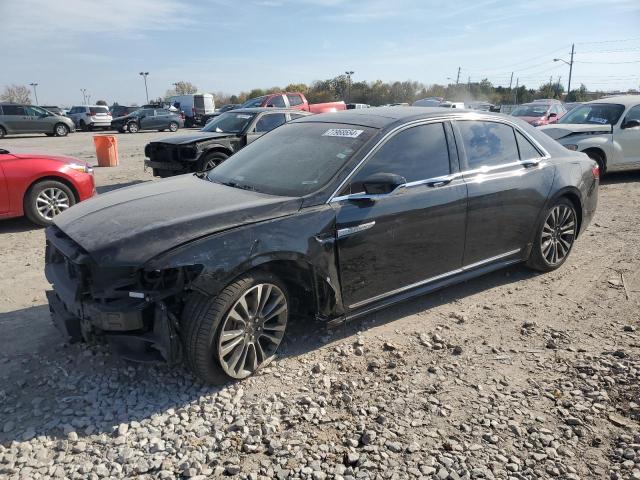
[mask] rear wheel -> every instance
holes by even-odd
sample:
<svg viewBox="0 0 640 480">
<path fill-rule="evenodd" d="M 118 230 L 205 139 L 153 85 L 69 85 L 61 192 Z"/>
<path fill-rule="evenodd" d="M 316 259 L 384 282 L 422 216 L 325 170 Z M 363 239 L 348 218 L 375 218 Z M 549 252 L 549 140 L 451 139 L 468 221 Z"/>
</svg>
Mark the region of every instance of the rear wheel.
<svg viewBox="0 0 640 480">
<path fill-rule="evenodd" d="M 54 128 L 54 132 L 55 136 L 62 137 L 67 136 L 69 132 L 69 128 L 65 125 L 61 123 L 57 123 Z"/>
<path fill-rule="evenodd" d="M 232 380 L 238 380 L 246 378 L 270 363 L 275 356 L 284 336 L 289 316 L 289 298 L 286 288 L 282 282 L 272 274 L 259 272 L 247 275 L 233 282 L 214 298 L 197 293 L 192 294 L 185 307 L 182 319 L 182 338 L 188 363 L 193 372 L 204 381 L 217 384 Z"/>
<path fill-rule="evenodd" d="M 53 218 L 75 204 L 75 196 L 68 186 L 58 181 L 52 180 L 45 180 L 35 184 L 30 188 L 25 196 L 24 205 L 25 215 L 34 223 L 43 226 L 47 226 L 52 224 Z"/>
<path fill-rule="evenodd" d="M 6 131 L 3 126 L 2 128 L 0 125 L 0 138 L 2 138 L 6 136 Z"/>
<path fill-rule="evenodd" d="M 228 155 L 221 152 L 215 152 L 205 156 L 203 159 L 198 162 L 198 171 L 206 171 L 210 170 L 214 168 L 228 158 Z"/>
<path fill-rule="evenodd" d="M 131 133 L 137 133 L 139 130 L 138 124 L 135 122 L 130 122 L 127 126 L 127 130 Z"/>
<path fill-rule="evenodd" d="M 541 226 L 539 227 L 530 257 L 526 264 L 532 268 L 541 271 L 550 271 L 559 268 L 566 260 L 570 253 L 577 235 L 577 215 L 573 203 L 566 198 L 561 198 L 547 211 Z"/>
<path fill-rule="evenodd" d="M 79 124 L 80 129 L 85 132 L 88 131 L 88 128 L 86 124 L 82 119 Z"/>
</svg>

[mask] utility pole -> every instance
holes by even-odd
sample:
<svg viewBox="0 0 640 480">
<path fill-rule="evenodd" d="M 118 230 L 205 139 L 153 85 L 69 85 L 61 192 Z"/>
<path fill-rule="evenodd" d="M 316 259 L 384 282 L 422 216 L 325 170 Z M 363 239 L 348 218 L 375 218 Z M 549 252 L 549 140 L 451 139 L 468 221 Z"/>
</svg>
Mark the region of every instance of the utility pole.
<svg viewBox="0 0 640 480">
<path fill-rule="evenodd" d="M 87 104 L 86 93 L 86 88 L 82 88 L 80 89 L 83 95 L 83 105 L 85 105 Z"/>
<path fill-rule="evenodd" d="M 145 87 L 146 97 L 147 105 L 149 102 L 148 92 L 147 81 L 147 77 L 149 74 L 149 72 L 140 72 L 139 75 L 141 75 L 144 79 Z"/>
<path fill-rule="evenodd" d="M 468 80 L 467 87 L 469 93 L 471 92 L 470 87 L 470 76 L 468 76 Z"/>
<path fill-rule="evenodd" d="M 511 90 L 512 86 L 512 84 L 514 72 L 511 72 L 510 84 L 509 85 L 509 90 Z"/>
<path fill-rule="evenodd" d="M 519 77 L 517 77 L 515 89 L 514 96 L 514 104 L 518 105 L 517 104 L 518 100 L 518 93 L 519 81 Z"/>
<path fill-rule="evenodd" d="M 572 68 L 574 61 L 574 44 L 572 44 L 571 56 L 570 61 L 570 68 L 568 82 L 568 88 L 567 93 L 570 93 L 571 89 L 570 90 L 571 85 L 572 69 Z"/>
<path fill-rule="evenodd" d="M 37 94 L 37 90 L 36 88 L 38 85 L 38 83 L 30 83 L 29 85 L 33 87 L 36 104 L 37 105 L 39 105 Z"/>
<path fill-rule="evenodd" d="M 459 83 L 460 75 L 461 71 L 461 67 L 459 67 L 458 70 L 456 80 L 456 85 L 460 84 Z"/>
<path fill-rule="evenodd" d="M 351 77 L 354 73 L 354 71 L 345 71 L 345 73 L 347 76 L 347 87 L 348 91 L 347 96 L 348 102 L 346 103 L 349 103 L 351 99 L 350 97 L 351 91 Z"/>
</svg>

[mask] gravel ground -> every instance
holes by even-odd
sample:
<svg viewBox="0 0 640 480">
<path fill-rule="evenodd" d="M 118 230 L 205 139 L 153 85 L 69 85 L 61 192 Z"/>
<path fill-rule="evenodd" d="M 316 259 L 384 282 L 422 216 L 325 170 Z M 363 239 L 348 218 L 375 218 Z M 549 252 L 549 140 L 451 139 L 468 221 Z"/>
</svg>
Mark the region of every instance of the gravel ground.
<svg viewBox="0 0 640 480">
<path fill-rule="evenodd" d="M 50 323 L 43 292 L 47 285 L 43 275 L 43 232 L 18 219 L 0 223 L 2 277 L 0 286 L 0 478 L 62 478 L 245 478 L 366 479 L 370 478 L 623 479 L 640 479 L 640 173 L 613 174 L 602 182 L 598 214 L 564 266 L 556 272 L 540 275 L 516 266 L 386 310 L 332 330 L 319 325 L 296 324 L 287 337 L 281 357 L 259 375 L 244 382 L 213 388 L 199 384 L 186 370 L 154 365 L 130 365 L 114 357 L 106 346 L 65 345 Z M 101 191 L 152 178 L 142 170 L 142 148 L 149 139 L 167 134 L 120 135 L 121 167 L 96 172 Z M 91 135 L 78 133 L 66 139 L 20 138 L 2 140 L 3 148 L 71 154 L 92 161 Z"/>
</svg>

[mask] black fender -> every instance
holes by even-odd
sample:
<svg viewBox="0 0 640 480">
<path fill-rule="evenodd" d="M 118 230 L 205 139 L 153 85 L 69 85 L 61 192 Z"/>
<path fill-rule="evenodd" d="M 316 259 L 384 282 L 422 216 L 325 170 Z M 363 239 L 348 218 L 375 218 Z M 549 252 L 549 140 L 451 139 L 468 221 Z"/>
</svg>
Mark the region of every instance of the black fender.
<svg viewBox="0 0 640 480">
<path fill-rule="evenodd" d="M 335 212 L 328 204 L 308 208 L 294 215 L 246 225 L 198 239 L 164 253 L 149 261 L 144 268 L 160 270 L 191 265 L 201 265 L 204 269 L 189 287 L 213 297 L 236 278 L 254 269 L 270 269 L 285 264 L 306 274 L 308 284 L 303 287 L 312 292 L 316 306 L 314 314 L 327 318 L 344 314 L 336 255 Z"/>
</svg>

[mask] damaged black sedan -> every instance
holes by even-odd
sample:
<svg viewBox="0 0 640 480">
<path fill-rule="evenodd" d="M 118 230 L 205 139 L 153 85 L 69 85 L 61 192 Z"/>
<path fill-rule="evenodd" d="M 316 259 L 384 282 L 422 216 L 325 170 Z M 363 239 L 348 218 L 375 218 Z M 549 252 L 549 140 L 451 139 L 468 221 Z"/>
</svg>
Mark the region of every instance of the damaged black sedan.
<svg viewBox="0 0 640 480">
<path fill-rule="evenodd" d="M 557 269 L 567 260 L 575 241 L 586 228 L 596 209 L 599 172 L 597 165 L 585 155 L 568 150 L 521 121 L 498 114 L 404 107 L 322 114 L 290 122 L 251 144 L 205 175 L 188 175 L 121 189 L 82 203 L 59 215 L 47 231 L 46 276 L 54 288 L 47 294 L 55 324 L 67 335 L 80 340 L 106 339 L 124 356 L 135 359 L 158 358 L 174 363 L 184 359 L 197 376 L 210 383 L 245 378 L 273 360 L 291 321 L 311 317 L 334 324 L 393 304 L 521 261 L 542 272 Z"/>
<path fill-rule="evenodd" d="M 198 132 L 188 135 L 174 136 L 151 142 L 145 148 L 145 168 L 151 168 L 154 176 L 164 178 L 176 175 L 210 170 L 247 145 L 266 133 L 289 121 L 309 115 L 311 113 L 288 109 L 264 108 L 245 108 L 226 112 L 219 115 Z"/>
</svg>

